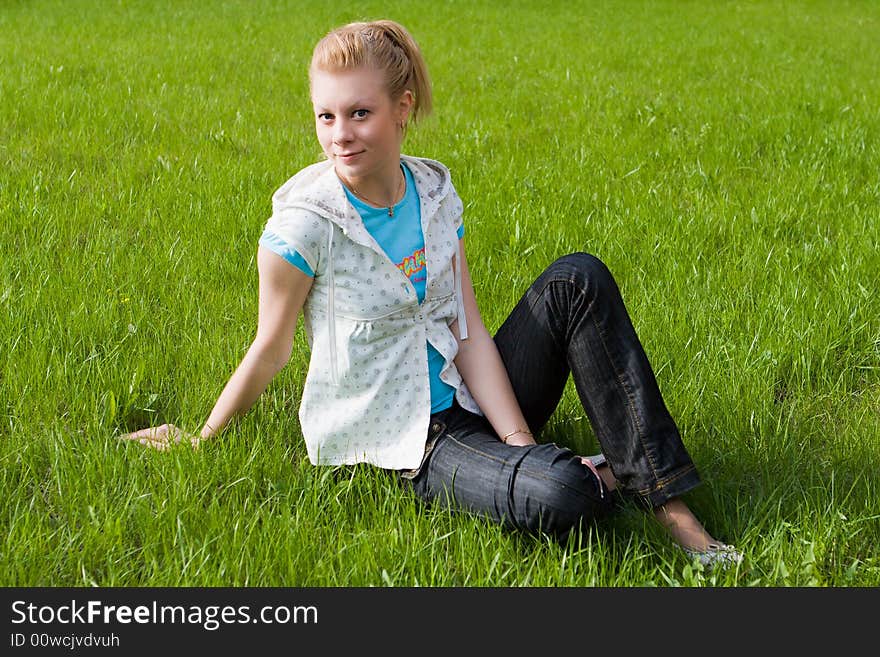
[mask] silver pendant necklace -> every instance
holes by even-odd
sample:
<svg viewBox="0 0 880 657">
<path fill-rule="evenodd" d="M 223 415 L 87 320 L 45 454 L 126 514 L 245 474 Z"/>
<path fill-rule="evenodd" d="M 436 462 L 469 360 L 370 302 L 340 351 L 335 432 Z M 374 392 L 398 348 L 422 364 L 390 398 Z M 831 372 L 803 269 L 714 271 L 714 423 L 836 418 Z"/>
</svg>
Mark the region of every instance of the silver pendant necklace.
<svg viewBox="0 0 880 657">
<path fill-rule="evenodd" d="M 343 182 L 350 188 L 353 194 L 370 205 L 378 207 L 383 207 L 382 204 L 376 203 L 365 196 L 351 183 L 343 178 Z M 402 200 L 403 189 L 405 186 L 405 178 L 401 170 L 400 186 L 399 184 L 396 196 L 397 200 Z M 387 206 L 388 217 L 393 218 L 394 214 L 394 202 L 391 206 Z"/>
</svg>

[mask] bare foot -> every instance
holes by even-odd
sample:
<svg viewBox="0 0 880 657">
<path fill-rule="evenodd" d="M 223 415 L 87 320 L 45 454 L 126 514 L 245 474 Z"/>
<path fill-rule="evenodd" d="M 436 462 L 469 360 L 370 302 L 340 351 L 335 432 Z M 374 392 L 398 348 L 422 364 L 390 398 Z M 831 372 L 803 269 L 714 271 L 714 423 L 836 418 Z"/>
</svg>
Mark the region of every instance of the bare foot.
<svg viewBox="0 0 880 657">
<path fill-rule="evenodd" d="M 683 501 L 679 498 L 673 498 L 663 505 L 654 509 L 654 514 L 656 518 L 667 530 L 671 535 L 674 541 L 684 548 L 700 551 L 708 549 L 709 545 L 718 542 L 709 534 Z"/>
</svg>

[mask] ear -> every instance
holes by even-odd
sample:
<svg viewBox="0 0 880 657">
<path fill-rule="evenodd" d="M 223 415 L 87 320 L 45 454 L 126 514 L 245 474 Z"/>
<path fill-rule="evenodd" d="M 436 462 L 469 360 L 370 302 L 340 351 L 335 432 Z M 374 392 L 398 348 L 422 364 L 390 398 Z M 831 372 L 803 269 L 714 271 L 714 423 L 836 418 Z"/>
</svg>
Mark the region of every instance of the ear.
<svg viewBox="0 0 880 657">
<path fill-rule="evenodd" d="M 407 89 L 402 92 L 397 103 L 397 107 L 398 117 L 401 123 L 405 125 L 409 118 L 415 102 L 413 93 Z"/>
</svg>

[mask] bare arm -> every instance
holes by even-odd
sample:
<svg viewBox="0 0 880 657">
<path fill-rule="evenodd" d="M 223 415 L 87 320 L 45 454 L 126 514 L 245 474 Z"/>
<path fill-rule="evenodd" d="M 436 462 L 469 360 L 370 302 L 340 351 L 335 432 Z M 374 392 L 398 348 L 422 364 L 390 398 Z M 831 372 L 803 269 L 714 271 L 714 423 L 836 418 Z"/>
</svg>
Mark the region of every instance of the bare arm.
<svg viewBox="0 0 880 657">
<path fill-rule="evenodd" d="M 195 446 L 201 440 L 217 435 L 236 417 L 249 410 L 290 357 L 297 321 L 312 282 L 311 278 L 272 252 L 260 246 L 257 259 L 259 275 L 259 310 L 256 336 L 244 357 L 222 391 L 198 437 L 188 435 L 172 425 L 145 429 L 122 437 L 128 439 L 137 440 L 143 444 L 161 449 L 188 437 Z"/>
<path fill-rule="evenodd" d="M 275 376 L 288 362 L 292 349 L 293 339 L 299 314 L 312 283 L 312 279 L 271 251 L 260 247 L 258 251 L 259 297 L 258 326 L 256 336 L 245 356 L 223 390 L 200 433 L 200 438 L 208 438 L 222 431 L 234 417 L 249 410 Z"/>
<path fill-rule="evenodd" d="M 454 362 L 473 397 L 499 436 L 503 437 L 519 430 L 505 441 L 511 445 L 527 445 L 535 443 L 512 388 L 508 375 L 494 341 L 485 327 L 478 308 L 464 250 L 464 239 L 459 240 L 459 256 L 456 264 L 460 263 L 461 268 L 463 298 L 469 339 L 462 341 L 459 336 L 457 321 L 450 326 L 458 341 L 459 350 Z"/>
</svg>

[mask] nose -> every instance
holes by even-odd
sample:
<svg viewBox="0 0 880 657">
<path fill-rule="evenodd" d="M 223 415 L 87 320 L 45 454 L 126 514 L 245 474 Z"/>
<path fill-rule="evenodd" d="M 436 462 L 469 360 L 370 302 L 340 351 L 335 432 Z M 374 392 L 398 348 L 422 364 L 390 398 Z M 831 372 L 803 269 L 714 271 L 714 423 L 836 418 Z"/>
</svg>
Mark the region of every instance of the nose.
<svg viewBox="0 0 880 657">
<path fill-rule="evenodd" d="M 352 133 L 350 123 L 344 119 L 336 118 L 338 119 L 334 122 L 333 131 L 333 139 L 334 143 L 341 144 L 351 141 L 352 137 Z"/>
</svg>

